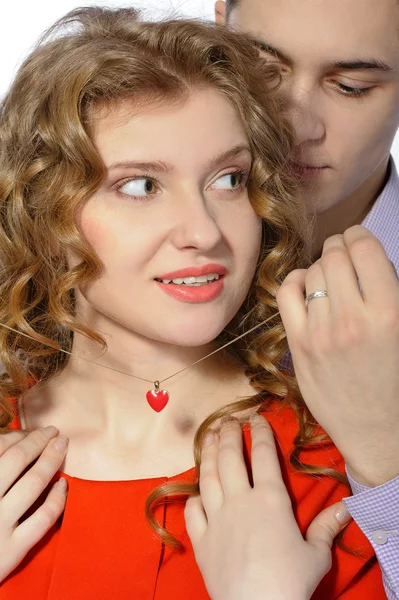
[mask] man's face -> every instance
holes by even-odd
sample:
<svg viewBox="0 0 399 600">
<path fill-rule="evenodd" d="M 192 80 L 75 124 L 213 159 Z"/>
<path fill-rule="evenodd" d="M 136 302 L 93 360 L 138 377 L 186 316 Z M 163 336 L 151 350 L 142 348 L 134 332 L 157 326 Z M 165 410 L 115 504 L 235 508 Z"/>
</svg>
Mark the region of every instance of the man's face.
<svg viewBox="0 0 399 600">
<path fill-rule="evenodd" d="M 228 19 L 232 27 L 251 33 L 268 61 L 279 64 L 283 75 L 282 91 L 286 95 L 297 138 L 294 168 L 302 179 L 307 200 L 321 214 L 344 200 L 366 195 L 372 197 L 378 190 L 384 178 L 390 150 L 399 122 L 399 3 L 394 0 L 334 0 L 241 0 Z"/>
</svg>

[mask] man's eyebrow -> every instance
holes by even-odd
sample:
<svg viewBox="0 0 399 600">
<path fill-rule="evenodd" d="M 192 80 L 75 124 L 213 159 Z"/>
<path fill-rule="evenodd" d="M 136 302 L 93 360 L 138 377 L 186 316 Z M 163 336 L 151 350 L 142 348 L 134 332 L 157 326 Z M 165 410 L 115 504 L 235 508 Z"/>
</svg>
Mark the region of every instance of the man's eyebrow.
<svg viewBox="0 0 399 600">
<path fill-rule="evenodd" d="M 269 44 L 264 41 L 257 38 L 252 37 L 251 40 L 254 45 L 260 50 L 267 53 L 272 54 L 277 58 L 282 61 L 288 63 L 292 62 L 290 58 L 283 52 L 277 48 Z"/>
<path fill-rule="evenodd" d="M 356 59 L 337 61 L 332 61 L 325 66 L 329 69 L 354 70 L 378 70 L 384 72 L 392 72 L 394 69 L 386 63 L 379 59 L 373 58 L 358 58 Z M 281 50 L 264 41 L 257 38 L 251 38 L 254 45 L 260 50 L 273 55 L 280 60 L 287 63 L 294 63 L 293 59 L 291 58 Z"/>
<path fill-rule="evenodd" d="M 378 59 L 370 58 L 372 59 L 357 59 L 340 61 L 329 63 L 327 66 L 332 69 L 351 70 L 377 70 L 385 72 L 390 72 L 394 70 L 393 68 L 386 63 Z"/>
<path fill-rule="evenodd" d="M 145 162 L 144 161 L 132 161 L 122 161 L 113 163 L 106 168 L 108 172 L 118 169 L 131 169 L 133 168 L 144 172 L 167 173 L 173 171 L 174 167 L 169 163 L 161 161 Z M 213 158 L 207 163 L 207 169 L 211 170 L 221 163 L 232 159 L 245 152 L 252 154 L 250 147 L 245 144 L 240 144 Z"/>
</svg>

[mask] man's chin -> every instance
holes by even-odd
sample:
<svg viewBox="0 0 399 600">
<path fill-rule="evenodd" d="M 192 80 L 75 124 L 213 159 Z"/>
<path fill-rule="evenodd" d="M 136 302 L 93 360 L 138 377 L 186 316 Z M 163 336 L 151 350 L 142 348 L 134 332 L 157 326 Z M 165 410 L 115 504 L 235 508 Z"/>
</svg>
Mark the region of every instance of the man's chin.
<svg viewBox="0 0 399 600">
<path fill-rule="evenodd" d="M 332 194 L 331 188 L 327 189 L 314 185 L 311 187 L 307 187 L 307 189 L 302 188 L 302 197 L 308 209 L 309 214 L 319 216 L 330 212 L 340 205 L 344 199 L 341 194 Z M 323 194 L 323 188 L 325 189 Z"/>
</svg>

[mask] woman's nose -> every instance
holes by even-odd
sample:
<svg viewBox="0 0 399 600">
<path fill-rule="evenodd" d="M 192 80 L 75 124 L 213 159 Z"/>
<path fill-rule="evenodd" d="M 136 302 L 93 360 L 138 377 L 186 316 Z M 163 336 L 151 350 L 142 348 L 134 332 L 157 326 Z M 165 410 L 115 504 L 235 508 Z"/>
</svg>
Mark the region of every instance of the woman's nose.
<svg viewBox="0 0 399 600">
<path fill-rule="evenodd" d="M 212 211 L 211 201 L 207 201 L 206 193 L 196 192 L 186 193 L 184 198 L 177 203 L 171 235 L 173 243 L 178 249 L 194 249 L 201 252 L 208 252 L 215 248 L 222 240 L 222 233 L 218 222 L 216 210 Z"/>
</svg>

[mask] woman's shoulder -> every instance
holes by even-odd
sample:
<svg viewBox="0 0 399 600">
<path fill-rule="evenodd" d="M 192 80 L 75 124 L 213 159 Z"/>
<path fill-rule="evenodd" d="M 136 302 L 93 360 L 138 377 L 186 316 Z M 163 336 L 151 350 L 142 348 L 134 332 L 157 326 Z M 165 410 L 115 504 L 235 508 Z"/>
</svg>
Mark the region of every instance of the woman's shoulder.
<svg viewBox="0 0 399 600">
<path fill-rule="evenodd" d="M 25 429 L 25 419 L 23 405 L 21 401 L 21 397 L 16 397 L 8 396 L 5 401 L 11 406 L 13 417 L 11 421 L 8 426 L 12 430 L 20 430 Z M 25 392 L 23 397 L 25 397 L 26 393 L 30 393 L 32 389 L 36 386 L 37 382 L 33 377 L 27 377 L 28 391 L 29 392 Z"/>
</svg>

